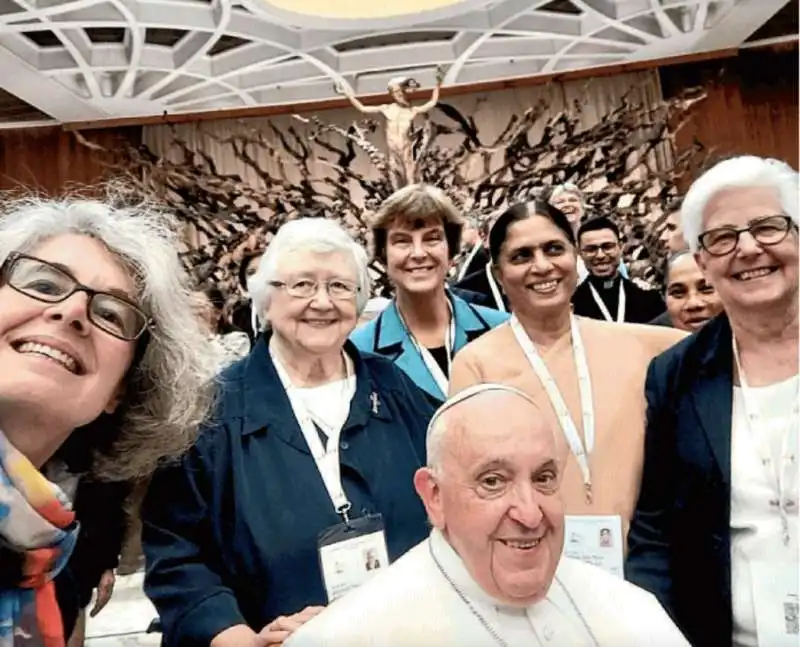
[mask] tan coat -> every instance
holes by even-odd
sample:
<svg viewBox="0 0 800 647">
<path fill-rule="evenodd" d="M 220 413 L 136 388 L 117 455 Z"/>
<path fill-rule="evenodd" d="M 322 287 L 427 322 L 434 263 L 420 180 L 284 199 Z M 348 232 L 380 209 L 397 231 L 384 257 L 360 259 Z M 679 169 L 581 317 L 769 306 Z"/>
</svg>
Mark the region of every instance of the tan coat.
<svg viewBox="0 0 800 647">
<path fill-rule="evenodd" d="M 644 387 L 647 368 L 651 359 L 682 339 L 687 333 L 667 328 L 636 324 L 618 324 L 578 317 L 578 323 L 586 352 L 592 387 L 595 418 L 595 444 L 590 459 L 594 503 L 587 505 L 582 474 L 563 433 L 557 433 L 559 455 L 565 466 L 561 489 L 567 514 L 618 514 L 622 516 L 624 537 L 637 502 L 643 459 L 646 406 Z M 451 395 L 473 384 L 492 382 L 515 386 L 532 397 L 557 432 L 561 430 L 554 408 L 508 324 L 503 324 L 468 345 L 458 353 L 454 361 L 450 383 Z M 578 380 L 569 333 L 541 354 L 557 384 L 579 430 L 583 434 Z M 498 412 L 498 420 L 502 420 L 502 412 Z"/>
</svg>

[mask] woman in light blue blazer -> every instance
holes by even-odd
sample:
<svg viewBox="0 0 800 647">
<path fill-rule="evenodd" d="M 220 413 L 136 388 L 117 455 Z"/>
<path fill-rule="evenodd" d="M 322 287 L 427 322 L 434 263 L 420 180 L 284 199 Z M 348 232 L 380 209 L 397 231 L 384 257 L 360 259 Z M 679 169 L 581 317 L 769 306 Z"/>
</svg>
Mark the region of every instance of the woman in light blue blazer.
<svg viewBox="0 0 800 647">
<path fill-rule="evenodd" d="M 441 190 L 431 186 L 418 184 L 407 186 L 397 191 L 384 202 L 371 225 L 375 258 L 384 264 L 397 295 L 378 317 L 356 330 L 351 338 L 359 350 L 389 357 L 436 403 L 445 401 L 452 358 L 463 346 L 506 320 L 508 315 L 499 311 L 467 303 L 446 288 L 447 273 L 452 260 L 459 252 L 463 218 L 454 205 Z"/>
</svg>

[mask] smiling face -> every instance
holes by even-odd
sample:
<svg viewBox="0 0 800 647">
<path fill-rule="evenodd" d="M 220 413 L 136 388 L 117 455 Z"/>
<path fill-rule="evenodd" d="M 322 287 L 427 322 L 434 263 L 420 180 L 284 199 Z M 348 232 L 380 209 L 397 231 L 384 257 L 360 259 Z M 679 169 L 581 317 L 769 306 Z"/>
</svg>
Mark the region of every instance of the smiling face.
<svg viewBox="0 0 800 647">
<path fill-rule="evenodd" d="M 677 328 L 691 332 L 697 330 L 722 311 L 722 304 L 715 290 L 707 281 L 691 254 L 685 254 L 672 263 L 670 268 L 666 294 L 666 305 L 673 325 Z"/>
<path fill-rule="evenodd" d="M 285 288 L 274 287 L 265 314 L 274 332 L 289 349 L 313 355 L 324 355 L 339 351 L 357 323 L 356 295 L 343 298 L 332 298 L 322 284 L 328 282 L 340 282 L 357 286 L 357 270 L 355 262 L 351 255 L 337 252 L 319 253 L 303 250 L 287 251 L 279 261 L 276 280 L 291 286 L 301 280 L 310 280 L 320 284 L 314 295 L 307 298 L 291 296 Z"/>
<path fill-rule="evenodd" d="M 782 241 L 774 245 L 761 245 L 747 232 L 741 233 L 736 249 L 723 256 L 714 256 L 702 249 L 695 255 L 698 264 L 710 283 L 714 285 L 727 313 L 756 313 L 775 308 L 785 309 L 786 305 L 797 299 L 798 285 L 798 239 L 797 230 L 794 226 Z M 784 213 L 776 189 L 765 187 L 736 187 L 720 191 L 709 200 L 703 212 L 703 231 L 726 227 L 742 228 L 761 218 Z"/>
<path fill-rule="evenodd" d="M 550 201 L 552 205 L 564 213 L 575 231 L 577 229 L 584 214 L 584 208 L 582 200 L 580 196 L 572 192 L 563 191 L 556 194 Z"/>
<path fill-rule="evenodd" d="M 601 229 L 582 233 L 579 242 L 580 254 L 590 274 L 599 278 L 615 278 L 619 271 L 619 264 L 622 251 L 619 240 L 615 233 L 609 229 Z"/>
<path fill-rule="evenodd" d="M 92 324 L 87 315 L 88 295 L 79 291 L 60 303 L 43 303 L 3 285 L 0 290 L 0 422 L 16 417 L 48 420 L 57 429 L 70 431 L 95 420 L 104 412 L 111 412 L 117 407 L 124 377 L 132 362 L 136 342 L 118 339 Z M 28 252 L 32 256 L 60 266 L 81 283 L 97 290 L 123 293 L 136 302 L 136 289 L 130 273 L 103 244 L 95 239 L 79 235 L 62 235 L 50 239 Z"/>
<path fill-rule="evenodd" d="M 560 476 L 553 433 L 542 422 L 541 412 L 521 397 L 508 393 L 490 392 L 466 400 L 444 414 L 440 422 L 449 425 L 442 440 L 440 465 L 435 472 L 425 467 L 415 475 L 415 484 L 434 526 L 439 529 L 464 562 L 472 577 L 486 593 L 499 601 L 517 606 L 526 606 L 541 600 L 547 593 L 562 553 L 564 534 L 563 506 L 559 493 Z M 503 424 L 497 424 L 498 410 L 503 410 Z"/>
<path fill-rule="evenodd" d="M 410 222 L 399 221 L 388 226 L 386 242 L 386 258 L 387 272 L 397 291 L 415 295 L 435 292 L 443 289 L 449 266 L 449 251 L 443 224 L 440 219 L 418 220 Z"/>
<path fill-rule="evenodd" d="M 515 313 L 528 312 L 558 311 L 568 308 L 577 283 L 576 254 L 574 248 L 562 230 L 545 216 L 534 215 L 509 225 L 504 243 L 501 247 L 496 269 L 498 279 Z"/>
</svg>

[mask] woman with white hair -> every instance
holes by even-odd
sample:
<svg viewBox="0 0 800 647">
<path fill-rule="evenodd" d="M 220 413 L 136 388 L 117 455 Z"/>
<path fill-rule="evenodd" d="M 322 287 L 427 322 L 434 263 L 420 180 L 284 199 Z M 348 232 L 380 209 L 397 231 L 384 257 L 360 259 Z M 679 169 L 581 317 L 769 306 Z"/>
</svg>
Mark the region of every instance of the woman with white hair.
<svg viewBox="0 0 800 647">
<path fill-rule="evenodd" d="M 686 239 L 703 273 L 716 290 L 725 312 L 652 362 L 647 379 L 648 421 L 642 489 L 629 537 L 628 579 L 657 595 L 694 647 L 763 647 L 796 643 L 796 608 L 798 592 L 798 458 L 798 172 L 782 162 L 743 155 L 718 163 L 692 185 L 682 206 L 681 218 Z"/>
<path fill-rule="evenodd" d="M 147 561 L 146 592 L 159 611 L 167 647 L 276 645 L 329 602 L 366 579 L 363 551 L 374 550 L 382 565 L 399 557 L 428 534 L 425 512 L 413 489 L 412 475 L 425 461 L 425 432 L 434 409 L 406 375 L 385 358 L 360 353 L 348 339 L 370 295 L 366 253 L 334 220 L 306 218 L 285 223 L 272 241 L 249 283 L 255 310 L 267 327 L 248 356 L 222 374 L 224 386 L 218 414 L 183 463 L 156 474 L 143 510 L 143 544 Z"/>
<path fill-rule="evenodd" d="M 117 209 L 111 201 L 25 199 L 0 205 L 0 467 L 0 645 L 12 645 L 27 635 L 25 645 L 63 646 L 72 626 L 66 626 L 55 597 L 54 577 L 62 573 L 75 544 L 79 521 L 71 503 L 79 481 L 128 481 L 148 476 L 161 460 L 176 457 L 190 446 L 213 401 L 213 365 L 193 310 L 187 279 L 178 258 L 171 220 L 145 205 Z"/>
</svg>

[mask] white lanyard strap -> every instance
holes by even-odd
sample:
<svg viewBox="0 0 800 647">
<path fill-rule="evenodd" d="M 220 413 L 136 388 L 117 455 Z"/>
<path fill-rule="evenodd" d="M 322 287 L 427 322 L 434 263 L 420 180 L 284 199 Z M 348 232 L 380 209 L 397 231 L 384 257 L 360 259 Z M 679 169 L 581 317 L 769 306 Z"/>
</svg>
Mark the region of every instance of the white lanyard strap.
<svg viewBox="0 0 800 647">
<path fill-rule="evenodd" d="M 507 312 L 503 298 L 491 268 L 491 261 L 485 265 L 485 271 L 488 283 L 494 299 L 497 309 L 503 312 Z"/>
<path fill-rule="evenodd" d="M 626 295 L 623 286 L 622 278 L 620 278 L 618 304 L 616 320 L 617 323 L 621 323 L 625 321 L 626 303 Z M 594 300 L 598 306 L 606 321 L 614 321 L 606 305 L 593 285 L 589 281 L 589 286 Z"/>
<path fill-rule="evenodd" d="M 595 436 L 595 423 L 591 384 L 586 354 L 575 316 L 571 316 L 571 333 L 574 359 L 578 378 L 583 431 L 585 439 L 585 446 L 582 441 L 572 417 L 556 382 L 536 348 L 515 315 L 511 315 L 510 324 L 517 341 L 527 357 L 534 371 L 541 382 L 558 418 L 560 425 L 572 452 L 580 468 L 585 486 L 587 502 L 592 503 L 592 487 L 589 457 L 594 448 Z"/>
<path fill-rule="evenodd" d="M 294 414 L 313 457 L 336 512 L 348 521 L 347 513 L 352 507 L 342 487 L 339 455 L 339 440 L 343 425 L 335 426 L 319 421 L 328 436 L 327 447 L 323 447 L 315 422 L 315 418 L 300 397 L 277 353 L 270 347 L 270 354 L 278 375 L 290 401 Z M 354 384 L 350 378 L 349 365 L 345 356 L 345 376 L 342 396 L 352 400 Z"/>
<path fill-rule="evenodd" d="M 403 324 L 412 343 L 419 354 L 428 371 L 443 394 L 447 396 L 449 385 L 449 378 L 452 368 L 452 358 L 454 354 L 455 336 L 455 317 L 449 299 L 447 299 L 450 321 L 445 333 L 445 348 L 447 359 L 447 376 L 428 348 L 419 343 L 411 331 L 406 324 L 398 308 L 398 313 Z"/>
<path fill-rule="evenodd" d="M 476 243 L 465 257 L 463 262 L 461 266 L 458 271 L 456 280 L 460 281 L 465 277 L 470 264 L 478 251 L 482 247 L 482 243 Z"/>
<path fill-rule="evenodd" d="M 741 400 L 748 432 L 759 453 L 762 464 L 777 492 L 779 513 L 781 517 L 785 543 L 789 542 L 788 527 L 788 515 L 787 508 L 792 504 L 786 495 L 784 478 L 787 465 L 792 463 L 789 459 L 789 442 L 793 423 L 789 424 L 781 439 L 781 447 L 779 461 L 770 469 L 770 465 L 775 462 L 770 459 L 769 453 L 765 452 L 756 428 L 760 420 L 760 413 L 755 410 L 748 401 L 751 396 L 744 371 L 741 364 L 737 343 L 734 336 L 732 342 L 734 359 L 739 379 L 741 394 Z M 796 400 L 792 411 L 796 416 L 800 406 Z"/>
</svg>

